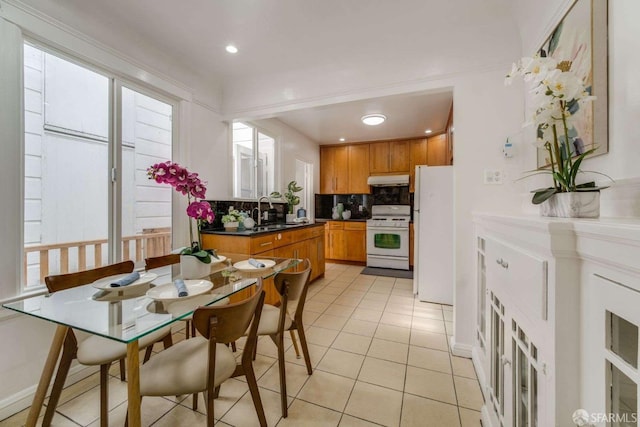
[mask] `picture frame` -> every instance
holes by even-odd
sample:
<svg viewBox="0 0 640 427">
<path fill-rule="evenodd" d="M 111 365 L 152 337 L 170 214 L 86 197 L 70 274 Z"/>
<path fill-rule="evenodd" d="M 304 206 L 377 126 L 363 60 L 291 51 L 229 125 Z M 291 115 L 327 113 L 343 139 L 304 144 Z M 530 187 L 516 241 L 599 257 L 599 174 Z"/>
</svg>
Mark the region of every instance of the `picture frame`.
<svg viewBox="0 0 640 427">
<path fill-rule="evenodd" d="M 592 148 L 597 148 L 591 156 L 601 155 L 608 152 L 608 24 L 608 0 L 576 0 L 537 52 L 539 55 L 552 57 L 559 61 L 572 60 L 572 70 L 581 77 L 596 99 L 592 102 L 583 104 L 576 114 L 575 124 L 569 131 L 569 135 L 576 137 L 572 146 L 572 154 L 576 156 Z M 544 168 L 549 166 L 548 152 L 543 148 L 537 148 L 537 168 Z"/>
</svg>

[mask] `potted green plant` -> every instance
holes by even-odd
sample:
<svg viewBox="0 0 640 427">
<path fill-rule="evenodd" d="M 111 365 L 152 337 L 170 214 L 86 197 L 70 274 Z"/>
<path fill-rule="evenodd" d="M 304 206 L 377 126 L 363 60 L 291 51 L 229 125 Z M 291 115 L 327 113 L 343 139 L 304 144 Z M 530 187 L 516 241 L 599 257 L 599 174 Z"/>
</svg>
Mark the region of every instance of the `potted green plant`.
<svg viewBox="0 0 640 427">
<path fill-rule="evenodd" d="M 554 186 L 533 190 L 532 204 L 541 204 L 541 215 L 546 216 L 573 217 L 599 217 L 599 190 L 608 187 L 599 187 L 593 182 L 577 183 L 578 172 L 582 172 L 581 165 L 586 156 L 595 152 L 596 148 L 585 149 L 581 147 L 579 135 L 573 135 L 570 131 L 575 114 L 584 103 L 591 101 L 596 98 L 590 95 L 590 88 L 586 88 L 583 81 L 571 69 L 572 61 L 557 61 L 553 58 L 536 56 L 532 58 L 523 58 L 513 66 L 504 83 L 509 84 L 514 76 L 522 76 L 524 80 L 530 84 L 535 110 L 532 121 L 537 130 L 537 146 L 546 150 L 548 154 L 549 169 L 529 171 L 525 178 L 539 174 L 550 174 Z M 588 171 L 594 173 L 607 176 L 598 172 Z"/>
<path fill-rule="evenodd" d="M 288 213 L 286 217 L 286 223 L 293 223 L 295 219 L 294 209 L 296 205 L 300 204 L 300 197 L 294 194 L 303 190 L 303 188 L 298 186 L 296 181 L 292 181 L 287 185 L 287 190 L 283 195 L 279 192 L 272 192 L 270 195 L 271 198 L 280 198 L 286 200 L 288 205 Z"/>
<path fill-rule="evenodd" d="M 221 220 L 223 224 L 226 231 L 235 231 L 238 229 L 240 221 L 242 220 L 242 216 L 238 210 L 230 210 L 228 214 L 224 215 Z"/>
</svg>

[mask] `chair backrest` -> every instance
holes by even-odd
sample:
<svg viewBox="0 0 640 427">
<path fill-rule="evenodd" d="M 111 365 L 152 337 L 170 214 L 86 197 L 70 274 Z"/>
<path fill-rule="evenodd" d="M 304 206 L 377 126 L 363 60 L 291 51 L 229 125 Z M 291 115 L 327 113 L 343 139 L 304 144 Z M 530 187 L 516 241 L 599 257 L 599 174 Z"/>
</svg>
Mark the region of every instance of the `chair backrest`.
<svg viewBox="0 0 640 427">
<path fill-rule="evenodd" d="M 113 275 L 129 273 L 133 272 L 134 268 L 134 262 L 130 260 L 94 269 L 78 272 L 58 275 L 54 275 L 45 277 L 45 283 L 49 292 L 53 293 L 59 291 L 91 283 L 99 279 Z"/>
<path fill-rule="evenodd" d="M 180 254 L 169 254 L 165 255 L 156 257 L 150 257 L 145 259 L 145 270 L 147 271 L 153 269 L 175 264 L 178 264 L 180 261 Z"/>
<path fill-rule="evenodd" d="M 311 270 L 311 265 L 309 260 L 305 259 L 302 263 L 297 266 L 300 270 L 295 272 L 279 272 L 274 278 L 275 287 L 281 298 L 281 304 L 288 314 L 293 319 L 302 314 L 306 297 Z"/>
<path fill-rule="evenodd" d="M 202 336 L 208 339 L 214 338 L 217 343 L 230 343 L 236 341 L 245 334 L 250 325 L 252 330 L 255 328 L 254 335 L 257 331 L 257 323 L 251 321 L 255 317 L 259 322 L 259 317 L 264 299 L 264 294 L 262 284 L 259 284 L 254 295 L 240 302 L 226 305 L 216 306 L 199 307 L 194 311 L 193 320 L 195 326 Z M 252 338 L 249 333 L 249 340 Z"/>
</svg>

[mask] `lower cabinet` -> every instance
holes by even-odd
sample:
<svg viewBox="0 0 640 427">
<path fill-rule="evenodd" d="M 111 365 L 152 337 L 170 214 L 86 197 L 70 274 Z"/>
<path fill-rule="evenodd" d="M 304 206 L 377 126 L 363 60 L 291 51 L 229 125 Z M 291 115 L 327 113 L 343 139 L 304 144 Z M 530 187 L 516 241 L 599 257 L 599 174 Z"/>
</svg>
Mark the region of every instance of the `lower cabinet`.
<svg viewBox="0 0 640 427">
<path fill-rule="evenodd" d="M 280 231 L 272 233 L 249 236 L 226 234 L 202 234 L 203 247 L 215 249 L 223 253 L 233 253 L 251 256 L 278 257 L 309 259 L 312 268 L 310 280 L 323 276 L 325 272 L 324 241 L 324 228 L 322 224 Z M 273 285 L 273 279 L 264 280 L 266 295 L 265 302 L 271 304 L 278 302 L 279 297 Z M 242 298 L 247 296 L 241 295 L 237 298 Z"/>
<path fill-rule="evenodd" d="M 638 426 L 640 410 L 640 276 L 640 223 L 637 219 L 607 218 L 591 220 L 476 214 L 474 218 L 476 229 L 477 312 L 475 318 L 476 339 L 471 354 L 485 400 L 482 410 L 483 426 L 503 427 L 592 425 L 597 426 Z"/>
<path fill-rule="evenodd" d="M 579 402 L 578 390 L 579 376 L 576 364 L 566 362 L 579 357 L 579 348 L 570 339 L 558 340 L 566 334 L 564 327 L 578 332 L 579 308 L 568 296 L 577 290 L 579 264 L 572 259 L 557 259 L 548 255 L 547 251 L 528 243 L 541 241 L 537 231 L 527 236 L 527 228 L 513 227 L 500 218 L 491 219 L 482 218 L 478 221 L 476 245 L 477 288 L 476 339 L 473 357 L 485 403 L 482 412 L 483 425 L 497 427 L 565 426 L 571 424 L 571 417 Z"/>
<path fill-rule="evenodd" d="M 340 261 L 366 262 L 366 222 L 332 221 L 328 221 L 325 226 L 325 254 L 328 259 Z"/>
</svg>

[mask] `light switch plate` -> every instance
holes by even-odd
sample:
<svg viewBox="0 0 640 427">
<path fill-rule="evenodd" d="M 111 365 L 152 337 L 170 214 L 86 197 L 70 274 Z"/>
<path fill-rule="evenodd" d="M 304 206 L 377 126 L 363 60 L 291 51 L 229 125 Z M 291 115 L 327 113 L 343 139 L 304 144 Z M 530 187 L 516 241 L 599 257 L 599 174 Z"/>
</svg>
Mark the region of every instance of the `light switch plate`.
<svg viewBox="0 0 640 427">
<path fill-rule="evenodd" d="M 502 170 L 496 169 L 484 169 L 484 184 L 492 185 L 496 185 L 503 184 L 503 176 L 504 174 Z"/>
</svg>

